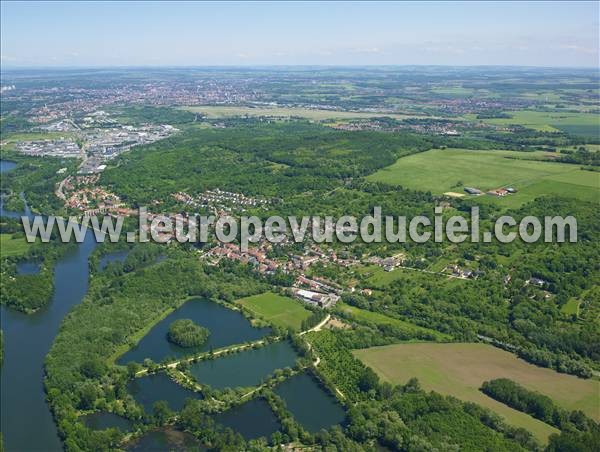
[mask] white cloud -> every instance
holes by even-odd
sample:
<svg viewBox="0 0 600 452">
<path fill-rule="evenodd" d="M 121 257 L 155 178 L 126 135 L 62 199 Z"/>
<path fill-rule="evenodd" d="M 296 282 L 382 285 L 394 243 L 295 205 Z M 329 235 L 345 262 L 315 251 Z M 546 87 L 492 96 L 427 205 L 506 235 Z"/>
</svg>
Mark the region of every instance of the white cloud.
<svg viewBox="0 0 600 452">
<path fill-rule="evenodd" d="M 381 49 L 380 49 L 377 47 L 371 47 L 369 48 L 358 48 L 354 49 L 354 52 L 358 53 L 369 54 L 378 54 L 382 53 Z"/>
</svg>

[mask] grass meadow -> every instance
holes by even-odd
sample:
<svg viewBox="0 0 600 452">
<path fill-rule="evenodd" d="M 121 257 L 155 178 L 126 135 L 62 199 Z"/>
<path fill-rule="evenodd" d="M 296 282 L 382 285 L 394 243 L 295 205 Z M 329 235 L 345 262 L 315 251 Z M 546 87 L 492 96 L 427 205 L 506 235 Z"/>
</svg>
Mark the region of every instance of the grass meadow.
<svg viewBox="0 0 600 452">
<path fill-rule="evenodd" d="M 2 233 L 0 236 L 0 254 L 2 257 L 6 257 L 22 255 L 27 251 L 30 244 L 26 241 L 24 236 L 14 238 L 12 234 Z"/>
<path fill-rule="evenodd" d="M 487 151 L 456 149 L 435 149 L 401 158 L 395 163 L 368 176 L 369 180 L 440 194 L 451 192 L 463 193 L 464 187 L 475 187 L 485 192 L 492 189 L 511 186 L 520 192 L 501 198 L 483 194 L 477 198 L 484 202 L 495 202 L 508 207 L 517 207 L 542 195 L 553 195 L 580 199 L 593 202 L 600 202 L 600 173 L 581 169 L 578 165 L 566 164 L 540 160 L 545 156 L 543 152 L 526 153 L 513 151 Z"/>
<path fill-rule="evenodd" d="M 377 117 L 386 116 L 398 119 L 417 117 L 413 115 L 374 113 L 326 110 L 304 108 L 284 107 L 256 107 L 230 106 L 208 106 L 198 106 L 182 107 L 186 110 L 195 113 L 201 113 L 210 118 L 219 118 L 241 116 L 257 116 L 300 117 L 313 120 L 324 120 Z"/>
<path fill-rule="evenodd" d="M 304 308 L 301 303 L 291 298 L 268 292 L 265 293 L 244 298 L 237 300 L 236 303 L 251 311 L 254 315 L 283 328 L 287 328 L 291 327 L 295 330 L 300 330 L 302 322 L 310 316 L 310 311 Z"/>
<path fill-rule="evenodd" d="M 550 397 L 559 405 L 568 410 L 581 410 L 597 421 L 600 420 L 600 409 L 597 404 L 600 384 L 597 380 L 586 380 L 570 375 L 558 373 L 550 369 L 535 366 L 520 359 L 510 353 L 489 345 L 476 343 L 405 343 L 353 351 L 355 356 L 375 371 L 383 380 L 398 384 L 406 383 L 411 377 L 416 377 L 424 389 L 431 390 L 463 400 L 473 402 L 491 409 L 512 425 L 525 428 L 530 431 L 541 441 L 545 443 L 549 435 L 558 430 L 526 414 L 513 409 L 483 394 L 479 389 L 484 381 L 503 377 L 511 379 L 531 390 L 537 391 Z"/>
<path fill-rule="evenodd" d="M 563 131 L 575 135 L 587 137 L 598 137 L 600 134 L 600 120 L 597 114 L 591 113 L 555 112 L 548 112 L 525 110 L 519 111 L 511 111 L 507 112 L 512 118 L 498 118 L 484 119 L 483 121 L 490 124 L 501 125 L 519 125 L 536 130 L 544 132 L 552 132 Z"/>
</svg>

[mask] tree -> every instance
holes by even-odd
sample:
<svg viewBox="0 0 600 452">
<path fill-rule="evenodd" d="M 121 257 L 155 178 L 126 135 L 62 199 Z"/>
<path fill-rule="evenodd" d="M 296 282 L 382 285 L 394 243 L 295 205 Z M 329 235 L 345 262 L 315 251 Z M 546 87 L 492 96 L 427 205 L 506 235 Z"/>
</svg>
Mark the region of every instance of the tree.
<svg viewBox="0 0 600 452">
<path fill-rule="evenodd" d="M 157 425 L 161 426 L 165 424 L 173 414 L 172 410 L 170 408 L 167 402 L 163 400 L 158 400 L 153 405 L 153 416 L 155 421 Z"/>
<path fill-rule="evenodd" d="M 363 372 L 359 379 L 358 384 L 360 391 L 367 392 L 378 387 L 379 383 L 379 378 L 375 372 L 371 368 L 366 367 Z"/>
<path fill-rule="evenodd" d="M 127 365 L 127 373 L 130 378 L 134 378 L 139 371 L 141 370 L 141 365 L 140 367 L 139 363 L 133 362 L 129 362 Z"/>
</svg>

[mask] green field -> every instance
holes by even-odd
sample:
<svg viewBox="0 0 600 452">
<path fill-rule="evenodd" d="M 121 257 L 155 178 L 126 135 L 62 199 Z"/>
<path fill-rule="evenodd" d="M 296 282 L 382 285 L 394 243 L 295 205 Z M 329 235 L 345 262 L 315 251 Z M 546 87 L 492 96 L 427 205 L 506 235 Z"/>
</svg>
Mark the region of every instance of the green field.
<svg viewBox="0 0 600 452">
<path fill-rule="evenodd" d="M 348 305 L 342 302 L 338 302 L 336 306 L 336 310 L 350 314 L 358 321 L 362 321 L 377 324 L 384 324 L 393 325 L 408 331 L 418 332 L 430 334 L 436 337 L 437 340 L 442 341 L 448 341 L 452 340 L 452 337 L 446 334 L 431 329 L 418 326 L 409 322 L 394 318 L 392 318 L 382 314 L 362 309 Z"/>
<path fill-rule="evenodd" d="M 521 111 L 511 111 L 507 112 L 512 118 L 500 118 L 484 119 L 483 121 L 490 124 L 501 125 L 519 125 L 539 131 L 563 131 L 576 135 L 590 137 L 600 137 L 600 119 L 597 114 L 591 113 L 549 112 L 523 110 Z"/>
<path fill-rule="evenodd" d="M 13 234 L 2 233 L 0 236 L 0 257 L 6 257 L 15 256 L 24 254 L 28 249 L 29 245 L 24 236 L 16 238 L 13 238 Z"/>
<path fill-rule="evenodd" d="M 496 202 L 509 207 L 517 207 L 541 195 L 554 195 L 596 202 L 600 201 L 600 173 L 583 170 L 577 165 L 535 160 L 544 156 L 543 152 L 524 153 L 513 151 L 487 151 L 456 149 L 436 149 L 400 158 L 397 162 L 370 175 L 367 179 L 438 194 L 449 192 L 463 193 L 464 186 L 478 188 L 484 192 L 494 188 L 512 186 L 520 192 L 501 198 L 484 195 L 477 199 Z"/>
<path fill-rule="evenodd" d="M 310 311 L 304 308 L 301 303 L 291 298 L 268 292 L 261 294 L 240 299 L 235 301 L 250 311 L 257 316 L 277 326 L 285 328 L 292 328 L 296 330 L 300 330 L 302 322 L 311 315 Z"/>
<path fill-rule="evenodd" d="M 600 419 L 599 401 L 600 397 L 600 382 L 593 380 L 586 380 L 529 364 L 510 353 L 486 344 L 470 343 L 453 343 L 445 344 L 423 343 L 406 343 L 360 350 L 353 352 L 359 359 L 378 373 L 383 380 L 395 383 L 406 383 L 411 377 L 416 377 L 425 389 L 456 397 L 462 400 L 474 402 L 489 408 L 506 419 L 509 424 L 528 429 L 542 442 L 546 442 L 549 435 L 558 430 L 546 424 L 496 401 L 479 391 L 482 383 L 495 378 L 509 378 L 529 389 L 537 391 L 550 397 L 558 404 L 568 410 L 580 409 L 596 420 Z"/>
<path fill-rule="evenodd" d="M 379 113 L 354 112 L 344 111 L 324 110 L 303 108 L 283 107 L 259 107 L 255 108 L 251 107 L 235 106 L 208 106 L 198 106 L 182 107 L 187 111 L 204 114 L 209 118 L 219 118 L 239 116 L 256 116 L 301 117 L 314 120 L 361 118 L 367 118 L 387 116 L 397 119 L 411 118 L 416 116 L 410 115 Z"/>
</svg>

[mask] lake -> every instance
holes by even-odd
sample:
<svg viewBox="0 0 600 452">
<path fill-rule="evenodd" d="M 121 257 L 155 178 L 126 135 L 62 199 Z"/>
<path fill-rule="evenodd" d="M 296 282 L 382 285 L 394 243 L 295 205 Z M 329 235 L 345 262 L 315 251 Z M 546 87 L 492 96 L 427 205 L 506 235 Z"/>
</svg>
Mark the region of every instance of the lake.
<svg viewBox="0 0 600 452">
<path fill-rule="evenodd" d="M 142 405 L 147 414 L 152 414 L 153 410 L 153 403 L 163 400 L 167 402 L 171 410 L 176 411 L 180 411 L 183 407 L 186 399 L 191 398 L 199 399 L 203 398 L 202 394 L 187 389 L 174 382 L 167 374 L 162 372 L 156 374 L 144 376 L 133 380 L 128 383 L 127 389 L 141 406 Z"/>
<path fill-rule="evenodd" d="M 147 357 L 158 363 L 168 357 L 179 357 L 202 352 L 230 345 L 257 340 L 267 335 L 271 332 L 270 328 L 253 328 L 250 323 L 240 312 L 232 310 L 212 301 L 199 298 L 195 298 L 189 301 L 155 325 L 146 336 L 141 339 L 137 346 L 127 352 L 118 359 L 118 364 L 125 364 L 131 361 L 142 362 Z M 185 318 L 191 319 L 196 323 L 208 329 L 211 333 L 207 341 L 202 346 L 191 348 L 183 348 L 171 343 L 167 339 L 167 334 L 170 324 L 176 320 Z"/>
<path fill-rule="evenodd" d="M 260 348 L 244 351 L 210 360 L 203 360 L 190 366 L 190 372 L 198 382 L 208 385 L 215 389 L 222 389 L 227 387 L 254 386 L 260 384 L 263 379 L 277 369 L 294 366 L 298 356 L 288 341 L 279 341 Z"/>
<path fill-rule="evenodd" d="M 327 429 L 336 424 L 341 424 L 345 418 L 345 412 L 342 406 L 338 402 L 333 395 L 329 394 L 319 383 L 316 378 L 306 373 L 296 375 L 278 385 L 273 391 L 284 400 L 288 409 L 299 423 L 309 432 L 314 433 L 322 429 Z"/>
<path fill-rule="evenodd" d="M 239 433 L 247 440 L 263 437 L 269 437 L 281 428 L 279 421 L 272 411 L 268 403 L 262 398 L 257 398 L 221 413 L 214 416 L 215 423 L 228 427 Z"/>
</svg>

